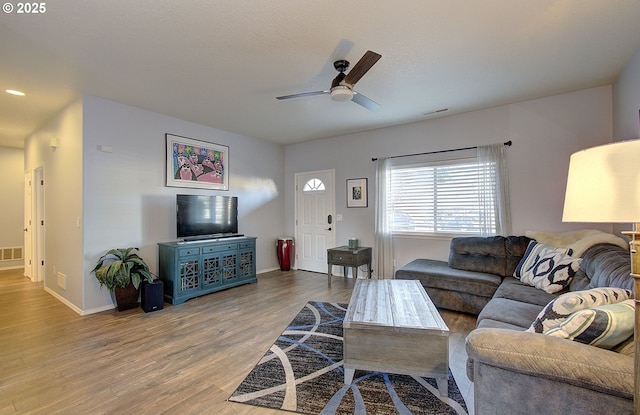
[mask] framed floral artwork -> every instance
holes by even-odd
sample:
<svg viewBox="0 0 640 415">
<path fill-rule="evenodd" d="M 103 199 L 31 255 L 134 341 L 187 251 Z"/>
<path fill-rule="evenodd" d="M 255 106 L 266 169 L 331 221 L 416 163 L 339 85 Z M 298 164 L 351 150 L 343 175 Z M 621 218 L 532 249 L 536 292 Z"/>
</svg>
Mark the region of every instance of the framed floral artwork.
<svg viewBox="0 0 640 415">
<path fill-rule="evenodd" d="M 175 187 L 184 187 L 217 190 L 229 190 L 229 147 L 213 143 L 193 139 L 166 133 L 166 186 Z"/>
<path fill-rule="evenodd" d="M 349 208 L 368 207 L 368 199 L 367 178 L 359 178 L 355 179 L 347 179 L 347 207 Z"/>
</svg>

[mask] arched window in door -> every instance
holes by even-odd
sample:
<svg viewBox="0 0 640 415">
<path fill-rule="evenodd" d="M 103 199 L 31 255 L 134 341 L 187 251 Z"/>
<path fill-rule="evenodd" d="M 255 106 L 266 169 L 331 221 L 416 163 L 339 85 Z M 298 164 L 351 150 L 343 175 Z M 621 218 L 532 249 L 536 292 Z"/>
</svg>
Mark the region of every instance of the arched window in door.
<svg viewBox="0 0 640 415">
<path fill-rule="evenodd" d="M 324 191 L 325 189 L 325 185 L 320 179 L 314 178 L 312 179 L 311 179 L 304 185 L 303 190 L 305 192 Z"/>
</svg>

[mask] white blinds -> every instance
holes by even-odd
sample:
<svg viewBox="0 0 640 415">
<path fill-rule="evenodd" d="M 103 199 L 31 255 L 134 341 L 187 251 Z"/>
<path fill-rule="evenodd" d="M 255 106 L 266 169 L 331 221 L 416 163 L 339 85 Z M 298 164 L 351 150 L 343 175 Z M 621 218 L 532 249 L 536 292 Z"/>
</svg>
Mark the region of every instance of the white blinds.
<svg viewBox="0 0 640 415">
<path fill-rule="evenodd" d="M 487 230 L 495 232 L 495 197 L 486 194 L 486 188 L 495 188 L 495 186 L 486 186 L 487 180 L 495 182 L 496 172 L 495 163 L 480 163 L 475 159 L 451 160 L 446 162 L 393 166 L 389 173 L 387 202 L 391 215 L 391 229 L 397 233 L 462 234 L 484 234 Z M 481 178 L 485 190 L 480 191 Z"/>
</svg>

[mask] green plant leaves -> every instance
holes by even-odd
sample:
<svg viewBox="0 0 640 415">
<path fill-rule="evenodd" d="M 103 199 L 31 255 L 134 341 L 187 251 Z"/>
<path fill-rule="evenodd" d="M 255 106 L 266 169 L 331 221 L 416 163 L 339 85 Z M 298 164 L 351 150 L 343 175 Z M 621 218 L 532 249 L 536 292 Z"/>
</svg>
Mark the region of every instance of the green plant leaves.
<svg viewBox="0 0 640 415">
<path fill-rule="evenodd" d="M 149 282 L 153 282 L 153 275 L 149 270 L 148 265 L 134 252 L 139 249 L 131 247 L 126 249 L 120 248 L 110 250 L 99 259 L 95 267 L 92 271 L 101 285 L 113 291 L 117 287 L 124 288 L 132 282 L 136 289 L 144 279 Z"/>
</svg>

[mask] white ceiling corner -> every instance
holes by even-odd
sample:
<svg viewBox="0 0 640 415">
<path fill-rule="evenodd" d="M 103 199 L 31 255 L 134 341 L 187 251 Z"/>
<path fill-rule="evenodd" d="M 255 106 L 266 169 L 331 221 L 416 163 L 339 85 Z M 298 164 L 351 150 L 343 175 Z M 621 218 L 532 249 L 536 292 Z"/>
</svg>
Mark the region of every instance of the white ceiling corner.
<svg viewBox="0 0 640 415">
<path fill-rule="evenodd" d="M 444 0 L 366 1 L 233 0 L 174 2 L 115 0 L 99 2 L 61 0 L 47 3 L 46 13 L 35 15 L 2 14 L 0 22 L 1 87 L 23 90 L 28 95 L 21 98 L 0 94 L 0 145 L 20 147 L 24 139 L 81 94 L 89 94 L 221 129 L 284 144 L 293 143 L 426 119 L 423 113 L 447 107 L 450 114 L 612 83 L 640 46 L 640 1 L 563 0 L 454 2 Z M 275 96 L 327 89 L 336 74 L 332 64 L 335 59 L 347 58 L 353 66 L 368 49 L 383 56 L 354 88 L 382 105 L 373 113 L 352 102 L 335 102 L 325 95 L 278 101 Z"/>
</svg>

